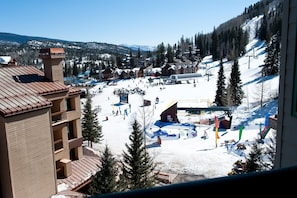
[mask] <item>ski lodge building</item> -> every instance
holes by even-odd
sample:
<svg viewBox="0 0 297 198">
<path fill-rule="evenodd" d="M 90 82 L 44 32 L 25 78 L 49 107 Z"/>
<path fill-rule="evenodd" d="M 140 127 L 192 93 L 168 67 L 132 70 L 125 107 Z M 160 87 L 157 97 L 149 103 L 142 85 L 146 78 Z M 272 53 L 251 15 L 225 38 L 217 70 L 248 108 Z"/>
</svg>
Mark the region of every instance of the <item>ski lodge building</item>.
<svg viewBox="0 0 297 198">
<path fill-rule="evenodd" d="M 1 174 L 0 183 L 0 195 L 7 198 L 29 197 L 32 198 L 49 197 L 57 193 L 57 187 L 59 179 L 67 179 L 74 175 L 73 162 L 83 159 L 83 139 L 81 129 L 81 124 L 80 89 L 64 85 L 62 60 L 65 58 L 64 48 L 50 48 L 48 49 L 41 49 L 39 56 L 43 61 L 44 67 L 44 72 L 32 66 L 4 65 L 0 66 L 0 133 L 0 170 Z M 91 163 L 84 161 L 84 163 L 93 164 L 87 171 L 95 167 L 98 160 Z M 77 169 L 83 170 L 78 165 Z"/>
</svg>

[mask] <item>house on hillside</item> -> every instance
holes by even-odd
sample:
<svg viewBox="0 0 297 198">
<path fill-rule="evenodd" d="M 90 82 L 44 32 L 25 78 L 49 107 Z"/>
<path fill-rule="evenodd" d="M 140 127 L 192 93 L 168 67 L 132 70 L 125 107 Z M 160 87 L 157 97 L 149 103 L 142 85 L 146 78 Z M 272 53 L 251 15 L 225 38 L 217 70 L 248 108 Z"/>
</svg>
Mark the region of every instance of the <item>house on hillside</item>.
<svg viewBox="0 0 297 198">
<path fill-rule="evenodd" d="M 112 79 L 114 79 L 114 72 L 111 68 L 107 68 L 103 70 L 102 73 L 103 78 L 101 78 L 105 81 Z"/>
<path fill-rule="evenodd" d="M 165 63 L 165 65 L 161 67 L 161 72 L 162 76 L 169 76 L 173 74 L 176 74 L 176 67 L 175 65 L 171 65 L 167 63 L 166 65 Z"/>
</svg>

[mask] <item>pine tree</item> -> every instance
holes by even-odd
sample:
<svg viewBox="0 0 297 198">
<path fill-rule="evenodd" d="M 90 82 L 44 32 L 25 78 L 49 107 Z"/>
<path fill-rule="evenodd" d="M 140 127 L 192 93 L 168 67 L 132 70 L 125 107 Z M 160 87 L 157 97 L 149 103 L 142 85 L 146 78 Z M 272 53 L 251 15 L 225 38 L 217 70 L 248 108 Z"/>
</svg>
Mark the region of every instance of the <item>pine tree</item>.
<svg viewBox="0 0 297 198">
<path fill-rule="evenodd" d="M 263 68 L 263 72 L 264 76 L 275 75 L 279 73 L 280 59 L 280 38 L 278 34 L 276 34 L 271 37 L 270 42 L 267 43 L 266 51 L 267 55 L 265 61 L 264 61 L 265 63 Z"/>
<path fill-rule="evenodd" d="M 92 110 L 91 97 L 87 92 L 86 102 L 84 106 L 83 112 L 82 123 L 82 133 L 84 140 L 88 141 L 88 146 L 91 146 L 92 148 L 92 143 L 99 143 L 101 142 L 103 137 L 102 130 L 102 126 L 100 126 L 98 121 L 97 114 L 96 110 Z"/>
<path fill-rule="evenodd" d="M 271 129 L 273 131 L 270 133 L 274 134 L 267 140 L 269 141 L 266 141 L 266 145 L 267 145 L 264 150 L 264 153 L 267 158 L 267 159 L 264 165 L 267 170 L 270 170 L 274 168 L 274 164 L 276 152 L 276 131 Z"/>
<path fill-rule="evenodd" d="M 245 162 L 241 160 L 237 160 L 233 165 L 233 166 L 232 170 L 228 173 L 229 176 L 233 175 L 244 174 L 245 172 L 244 167 L 245 169 L 246 162 Z"/>
<path fill-rule="evenodd" d="M 243 102 L 242 101 L 244 93 L 242 89 L 242 86 L 240 76 L 241 75 L 239 69 L 238 61 L 239 60 L 235 59 L 233 64 L 232 67 L 231 72 L 229 85 L 229 89 L 230 89 L 228 93 L 232 94 L 230 96 L 230 97 L 232 105 L 238 106 L 239 105 Z"/>
<path fill-rule="evenodd" d="M 156 182 L 154 171 L 156 166 L 146 150 L 143 137 L 143 133 L 140 128 L 140 124 L 135 120 L 132 125 L 132 132 L 129 138 L 131 144 L 129 145 L 126 143 L 127 152 L 123 151 L 123 159 L 121 162 L 121 167 L 122 173 L 120 176 L 120 183 L 121 191 L 136 189 L 149 188 L 154 186 Z"/>
<path fill-rule="evenodd" d="M 77 66 L 76 62 L 74 62 L 72 74 L 77 77 L 79 73 L 79 70 Z"/>
<path fill-rule="evenodd" d="M 129 65 L 130 63 L 129 68 L 134 68 L 135 64 L 135 57 L 133 57 L 133 54 L 131 49 L 130 52 L 129 56 L 130 56 L 129 63 Z"/>
<path fill-rule="evenodd" d="M 219 56 L 218 47 L 219 44 L 217 32 L 215 28 L 214 28 L 213 32 L 211 36 L 212 41 L 211 44 L 211 52 L 213 60 L 218 60 Z"/>
<path fill-rule="evenodd" d="M 267 17 L 265 14 L 262 19 L 261 25 L 257 33 L 260 40 L 264 41 L 268 39 L 267 29 L 268 27 L 267 21 Z"/>
<path fill-rule="evenodd" d="M 226 96 L 227 93 L 225 85 L 225 78 L 226 78 L 224 74 L 224 69 L 223 64 L 221 59 L 220 64 L 220 68 L 218 73 L 217 88 L 215 99 L 214 103 L 215 102 L 217 106 L 225 106 L 227 101 Z"/>
<path fill-rule="evenodd" d="M 171 45 L 170 46 L 168 43 L 166 56 L 167 60 L 168 63 L 173 63 L 173 59 L 174 61 L 173 57 L 174 55 L 173 54 L 173 50 L 171 46 Z"/>
<path fill-rule="evenodd" d="M 158 67 L 162 66 L 165 62 L 165 47 L 163 43 L 162 43 L 157 46 L 156 55 L 156 64 Z"/>
<path fill-rule="evenodd" d="M 97 195 L 116 192 L 118 191 L 118 186 L 117 179 L 118 171 L 116 161 L 111 152 L 108 146 L 106 144 L 104 152 L 101 155 L 101 161 L 100 159 L 101 164 L 99 165 L 98 166 L 99 171 L 94 175 L 91 178 L 91 182 L 88 190 L 90 195 Z"/>
<path fill-rule="evenodd" d="M 251 151 L 250 152 L 247 158 L 246 157 L 245 173 L 254 172 L 258 172 L 263 170 L 263 156 L 264 154 L 263 149 L 258 141 L 255 141 L 252 145 Z"/>
<path fill-rule="evenodd" d="M 252 145 L 250 152 L 246 158 L 245 157 L 245 161 L 239 160 L 238 160 L 233 164 L 233 168 L 232 169 L 228 174 L 229 175 L 246 174 L 246 173 L 263 171 L 266 169 L 266 165 L 264 161 L 264 150 L 261 146 L 258 140 L 256 140 Z"/>
</svg>

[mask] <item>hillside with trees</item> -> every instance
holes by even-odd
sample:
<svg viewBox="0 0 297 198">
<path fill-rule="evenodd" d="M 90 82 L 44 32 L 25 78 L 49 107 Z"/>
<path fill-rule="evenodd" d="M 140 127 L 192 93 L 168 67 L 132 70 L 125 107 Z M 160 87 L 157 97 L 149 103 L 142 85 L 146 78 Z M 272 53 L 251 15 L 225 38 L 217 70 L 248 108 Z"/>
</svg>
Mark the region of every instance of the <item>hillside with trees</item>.
<svg viewBox="0 0 297 198">
<path fill-rule="evenodd" d="M 278 70 L 275 65 L 277 65 L 279 61 L 281 30 L 283 4 L 283 0 L 262 0 L 244 9 L 242 14 L 233 18 L 217 27 L 214 27 L 213 31 L 209 33 L 198 33 L 189 38 L 181 37 L 177 43 L 169 44 L 160 43 L 151 51 L 146 51 L 139 48 L 115 45 L 105 43 L 66 41 L 61 40 L 37 37 L 23 36 L 6 33 L 0 33 L 0 53 L 2 56 L 6 55 L 16 59 L 19 65 L 34 65 L 42 70 L 42 62 L 38 57 L 38 52 L 40 48 L 55 47 L 63 47 L 66 53 L 64 73 L 65 77 L 76 76 L 89 70 L 90 76 L 101 81 L 98 71 L 122 69 L 127 70 L 132 70 L 137 67 L 144 71 L 147 67 L 156 68 L 164 67 L 167 64 L 182 65 L 180 64 L 197 65 L 202 58 L 208 55 L 212 55 L 213 60 L 219 60 L 223 58 L 230 60 L 235 60 L 245 53 L 245 47 L 249 40 L 248 30 L 243 30 L 241 26 L 245 21 L 250 20 L 256 16 L 261 16 L 262 20 L 258 25 L 255 36 L 267 43 L 267 49 L 268 57 L 266 63 L 266 67 L 264 71 L 264 75 L 277 74 Z M 127 75 L 125 76 L 120 76 L 117 78 L 132 78 L 136 76 Z M 161 73 L 153 75 L 167 76 L 172 73 Z M 149 72 L 142 75 L 151 75 Z"/>
</svg>

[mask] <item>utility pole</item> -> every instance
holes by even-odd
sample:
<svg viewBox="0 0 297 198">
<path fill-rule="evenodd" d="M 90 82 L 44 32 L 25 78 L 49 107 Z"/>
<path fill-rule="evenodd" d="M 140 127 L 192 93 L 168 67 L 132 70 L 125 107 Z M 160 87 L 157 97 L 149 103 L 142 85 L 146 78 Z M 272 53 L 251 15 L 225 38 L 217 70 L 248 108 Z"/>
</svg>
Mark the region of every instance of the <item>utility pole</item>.
<svg viewBox="0 0 297 198">
<path fill-rule="evenodd" d="M 248 58 L 248 69 L 250 69 L 250 57 L 253 57 L 253 55 L 246 55 Z"/>
<path fill-rule="evenodd" d="M 208 78 L 208 82 L 209 81 L 209 77 L 210 73 L 209 75 L 209 69 L 207 65 L 207 63 L 205 63 L 206 65 L 206 74 Z"/>
<path fill-rule="evenodd" d="M 253 50 L 253 55 L 249 54 L 248 54 L 245 56 L 249 58 L 248 61 L 248 69 L 250 69 L 250 59 L 251 57 L 255 57 L 254 52 L 254 47 Z"/>
</svg>

